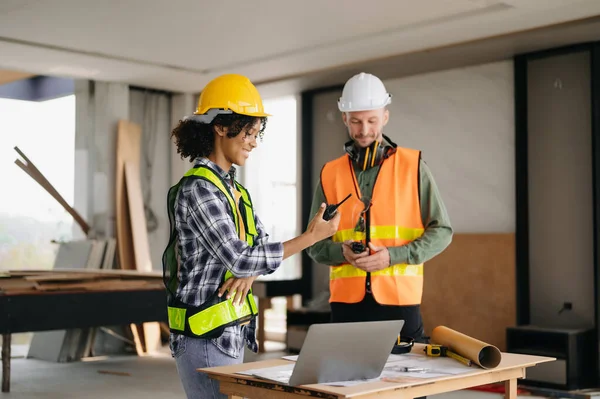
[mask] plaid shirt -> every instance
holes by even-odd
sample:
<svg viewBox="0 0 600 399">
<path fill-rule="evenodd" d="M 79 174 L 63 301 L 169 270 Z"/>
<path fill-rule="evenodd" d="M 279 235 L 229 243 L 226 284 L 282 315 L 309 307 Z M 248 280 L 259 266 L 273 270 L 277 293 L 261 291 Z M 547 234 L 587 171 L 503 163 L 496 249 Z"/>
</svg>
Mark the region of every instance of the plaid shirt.
<svg viewBox="0 0 600 399">
<path fill-rule="evenodd" d="M 206 180 L 195 178 L 187 178 L 182 184 L 177 195 L 175 209 L 175 224 L 179 237 L 180 271 L 177 295 L 183 302 L 193 306 L 199 306 L 209 298 L 218 288 L 227 269 L 237 277 L 245 277 L 270 274 L 280 266 L 283 256 L 283 243 L 268 243 L 268 237 L 260 220 L 255 215 L 255 221 L 258 234 L 254 247 L 249 247 L 246 242 L 239 239 L 228 200 L 216 186 Z M 238 358 L 243 347 L 244 339 L 249 348 L 256 353 L 258 348 L 255 337 L 256 323 L 255 318 L 249 325 L 228 327 L 220 337 L 211 340 L 220 350 L 231 357 Z M 217 172 L 227 182 L 232 196 L 232 178 L 235 174 L 235 168 L 228 173 L 206 158 L 201 158 L 196 162 L 196 166 L 205 165 Z M 174 354 L 183 335 L 171 333 L 171 349 Z"/>
</svg>

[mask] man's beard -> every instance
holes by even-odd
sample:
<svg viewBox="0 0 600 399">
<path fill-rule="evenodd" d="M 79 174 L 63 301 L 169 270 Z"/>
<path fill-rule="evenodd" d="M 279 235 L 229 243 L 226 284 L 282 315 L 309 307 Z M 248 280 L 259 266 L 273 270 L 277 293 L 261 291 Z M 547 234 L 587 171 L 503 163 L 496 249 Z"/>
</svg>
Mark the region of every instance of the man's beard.
<svg viewBox="0 0 600 399">
<path fill-rule="evenodd" d="M 359 136 L 355 136 L 352 140 L 353 141 L 355 146 L 359 148 L 365 148 L 372 144 L 374 141 L 378 141 L 383 142 L 383 136 L 382 131 L 381 131 L 376 134 L 372 135 L 371 134 L 358 137 Z M 368 139 L 373 139 L 367 144 L 363 147 L 357 142 L 360 140 Z"/>
</svg>

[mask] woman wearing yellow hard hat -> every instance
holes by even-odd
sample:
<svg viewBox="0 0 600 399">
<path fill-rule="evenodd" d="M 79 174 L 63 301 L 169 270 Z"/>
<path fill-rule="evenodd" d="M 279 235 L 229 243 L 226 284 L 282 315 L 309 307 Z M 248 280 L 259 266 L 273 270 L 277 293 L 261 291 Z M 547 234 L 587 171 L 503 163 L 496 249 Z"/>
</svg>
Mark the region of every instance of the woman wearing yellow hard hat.
<svg viewBox="0 0 600 399">
<path fill-rule="evenodd" d="M 220 76 L 209 82 L 200 95 L 198 106 L 194 115 L 184 118 L 172 132 L 179 155 L 194 161 L 194 167 L 168 192 L 168 209 L 171 226 L 171 236 L 163 257 L 164 282 L 167 289 L 171 352 L 176 361 L 177 369 L 187 396 L 197 398 L 225 398 L 219 391 L 218 383 L 196 369 L 242 363 L 245 344 L 256 353 L 255 327 L 257 308 L 251 293 L 251 285 L 258 276 L 272 273 L 279 267 L 283 259 L 300 252 L 313 244 L 334 234 L 339 224 L 339 214 L 329 221 L 323 220 L 324 204 L 314 217 L 304 233 L 286 242 L 270 242 L 262 224 L 254 212 L 250 194 L 235 178 L 235 165 L 243 166 L 263 134 L 269 114 L 265 113 L 260 95 L 248 78 L 234 73 Z"/>
</svg>

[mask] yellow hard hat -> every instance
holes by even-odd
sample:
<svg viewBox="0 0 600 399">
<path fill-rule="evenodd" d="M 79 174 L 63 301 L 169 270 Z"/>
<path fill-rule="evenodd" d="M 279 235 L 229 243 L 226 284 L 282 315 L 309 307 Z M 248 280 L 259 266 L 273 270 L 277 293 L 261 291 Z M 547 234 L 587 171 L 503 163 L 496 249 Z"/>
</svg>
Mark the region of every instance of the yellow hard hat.
<svg viewBox="0 0 600 399">
<path fill-rule="evenodd" d="M 237 74 L 226 74 L 218 77 L 209 82 L 201 93 L 196 111 L 195 110 L 194 115 L 206 115 L 205 123 L 210 123 L 217 114 L 234 112 L 239 114 L 257 117 L 266 117 L 271 115 L 264 112 L 262 100 L 258 91 L 247 77 Z"/>
</svg>

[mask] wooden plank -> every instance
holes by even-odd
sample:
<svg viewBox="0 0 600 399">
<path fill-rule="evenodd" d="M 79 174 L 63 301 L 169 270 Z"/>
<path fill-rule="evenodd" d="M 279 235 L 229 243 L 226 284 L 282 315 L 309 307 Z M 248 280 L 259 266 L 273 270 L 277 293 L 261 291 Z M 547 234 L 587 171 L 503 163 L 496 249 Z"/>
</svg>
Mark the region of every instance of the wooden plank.
<svg viewBox="0 0 600 399">
<path fill-rule="evenodd" d="M 106 249 L 101 268 L 104 270 L 111 270 L 114 268 L 115 264 L 116 243 L 116 239 L 110 237 L 107 241 Z"/>
<path fill-rule="evenodd" d="M 27 295 L 36 294 L 40 292 L 35 289 L 31 289 L 21 288 L 23 289 L 18 289 L 0 290 L 0 295 L 14 296 L 21 295 Z"/>
<path fill-rule="evenodd" d="M 103 374 L 113 375 L 120 376 L 130 376 L 132 375 L 128 372 L 117 371 L 107 370 L 98 370 L 98 373 Z"/>
<path fill-rule="evenodd" d="M 116 156 L 116 229 L 118 258 L 121 269 L 136 270 L 135 258 L 133 250 L 133 240 L 125 180 L 125 162 L 130 162 L 139 166 L 140 162 L 141 128 L 139 125 L 124 120 L 120 120 L 118 126 Z"/>
<path fill-rule="evenodd" d="M 279 389 L 266 389 L 228 382 L 220 381 L 219 386 L 220 392 L 226 395 L 228 399 L 259 399 L 305 399 L 318 398 L 333 399 L 344 398 L 344 396 L 332 395 L 327 395 L 322 393 L 305 391 L 297 392 L 286 392 Z"/>
<path fill-rule="evenodd" d="M 162 286 L 159 290 L 158 286 L 146 285 L 125 289 L 114 289 L 114 290 L 109 287 L 105 289 L 87 290 L 82 289 L 78 289 L 59 291 L 43 291 L 35 289 L 35 290 L 13 290 L 5 292 L 0 293 L 0 296 L 12 296 L 26 295 L 33 296 L 31 295 L 42 296 L 52 294 L 62 295 L 63 293 L 66 294 L 82 293 L 86 292 L 90 293 L 95 292 L 100 292 L 107 293 L 123 291 L 154 291 L 161 290 Z"/>
<path fill-rule="evenodd" d="M 58 251 L 53 266 L 52 270 L 56 270 L 58 268 L 67 269 L 73 271 L 73 269 L 81 270 L 85 268 L 91 256 L 95 240 L 75 240 L 77 241 L 59 242 L 58 245 Z"/>
<path fill-rule="evenodd" d="M 97 270 L 101 268 L 104 255 L 106 248 L 106 244 L 107 244 L 106 240 L 92 240 L 93 242 L 92 249 L 89 257 L 85 267 L 87 269 Z"/>
<path fill-rule="evenodd" d="M 162 279 L 163 277 L 162 272 L 139 272 L 135 270 L 121 270 L 117 269 L 109 270 L 88 270 L 84 269 L 80 270 L 65 269 L 59 268 L 55 268 L 51 270 L 29 270 L 25 271 L 21 270 L 10 270 L 3 272 L 6 276 L 18 277 L 51 275 L 56 273 L 60 273 L 65 275 L 72 274 L 90 275 L 98 277 L 111 276 L 118 276 L 122 278 L 143 278 Z"/>
<path fill-rule="evenodd" d="M 506 328 L 516 324 L 515 238 L 513 233 L 481 234 L 466 234 L 456 233 L 449 247 L 438 256 L 424 264 L 424 290 L 422 302 L 422 309 L 425 332 L 428 337 L 435 326 L 444 325 L 496 346 L 502 351 L 506 349 Z"/>
<path fill-rule="evenodd" d="M 141 186 L 136 186 L 135 179 L 139 182 L 139 174 L 141 139 L 141 127 L 128 121 L 120 120 L 118 125 L 117 146 L 116 185 L 116 207 L 117 245 L 119 256 L 119 262 L 121 269 L 138 270 L 148 272 L 152 270 L 151 263 L 145 261 L 144 251 L 149 252 L 147 237 L 144 244 L 140 235 L 141 222 L 139 216 L 132 219 L 131 214 L 140 215 L 139 202 L 141 198 Z M 145 323 L 143 327 L 139 326 L 140 333 L 138 334 L 138 326 L 131 325 L 138 355 L 148 351 L 154 351 L 160 343 L 160 328 L 158 323 Z M 130 189 L 128 191 L 125 164 L 133 165 L 128 167 L 130 178 Z M 142 263 L 138 265 L 136 255 L 137 251 L 143 251 L 138 253 L 137 258 Z M 151 344 L 141 341 L 145 339 L 151 340 Z M 141 212 L 143 213 L 143 202 L 142 200 Z M 137 249 L 137 245 L 141 245 L 140 250 Z M 145 216 L 143 220 L 145 230 Z M 128 196 L 132 196 L 131 202 Z"/>
<path fill-rule="evenodd" d="M 20 290 L 35 289 L 37 286 L 37 282 L 33 281 L 29 281 L 21 278 L 2 278 L 0 281 L 0 290 L 3 291 L 16 290 Z"/>
<path fill-rule="evenodd" d="M 70 206 L 39 170 L 18 147 L 14 147 L 18 154 L 24 159 L 25 163 L 18 159 L 14 161 L 20 168 L 28 174 L 50 194 L 54 198 L 60 203 L 63 207 L 75 220 L 87 236 L 91 227 L 88 224 L 76 210 Z"/>
<path fill-rule="evenodd" d="M 54 274 L 44 275 L 39 275 L 25 276 L 24 279 L 28 281 L 42 282 L 53 281 L 71 281 L 92 280 L 98 278 L 99 276 L 92 274 L 74 273 L 70 274 L 64 273 L 58 273 Z"/>
<path fill-rule="evenodd" d="M 145 343 L 142 336 L 141 337 L 141 333 L 143 333 L 143 324 L 137 324 L 131 323 L 130 326 L 130 331 L 132 335 L 135 345 L 136 351 L 138 355 L 143 355 L 146 351 Z"/>
<path fill-rule="evenodd" d="M 133 249 L 135 260 L 136 270 L 144 272 L 152 271 L 152 264 L 150 256 L 149 244 L 146 220 L 144 210 L 140 177 L 139 165 L 129 161 L 124 164 L 126 187 L 133 240 Z"/>
<path fill-rule="evenodd" d="M 135 289 L 152 284 L 145 281 L 121 280 L 116 279 L 114 280 L 108 280 L 94 281 L 82 283 L 62 284 L 40 284 L 37 289 L 40 291 L 57 291 L 76 290 L 99 291 L 97 290 L 106 291 Z"/>
<path fill-rule="evenodd" d="M 100 273 L 91 273 L 87 274 L 81 273 L 56 273 L 58 274 L 39 275 L 23 276 L 21 278 L 27 281 L 36 282 L 40 283 L 41 282 L 62 281 L 67 282 L 82 281 L 97 280 L 118 278 L 126 280 L 138 280 L 157 281 L 162 280 L 158 277 L 153 276 L 151 277 L 141 275 L 139 276 L 114 274 L 110 274 L 104 275 Z"/>
</svg>

